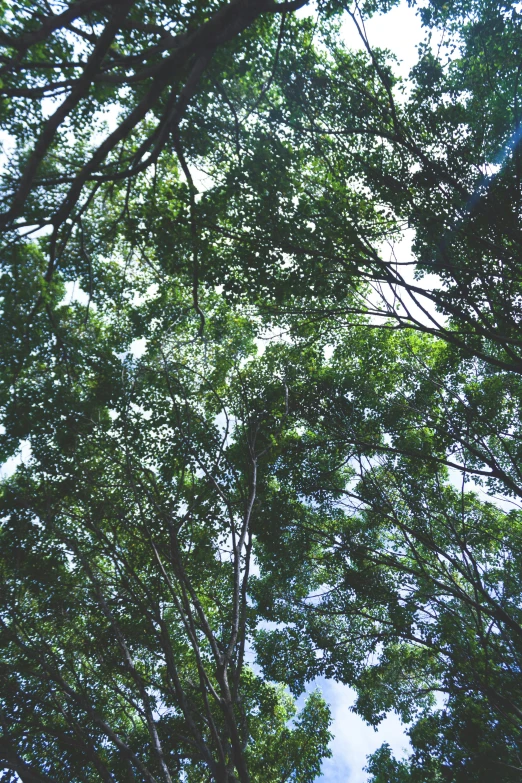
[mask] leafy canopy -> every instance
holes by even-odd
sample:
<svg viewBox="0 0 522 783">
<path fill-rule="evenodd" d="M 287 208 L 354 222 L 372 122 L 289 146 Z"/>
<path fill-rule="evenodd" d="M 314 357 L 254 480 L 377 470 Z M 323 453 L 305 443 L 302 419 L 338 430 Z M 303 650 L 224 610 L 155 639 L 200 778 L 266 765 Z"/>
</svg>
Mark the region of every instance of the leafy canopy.
<svg viewBox="0 0 522 783">
<path fill-rule="evenodd" d="M 370 46 L 363 21 L 389 4 L 320 2 L 312 15 L 293 13 L 306 2 L 36 2 L 2 2 L 1 117 L 7 140 L 1 184 L 2 223 L 1 460 L 7 464 L 0 491 L 1 650 L 0 781 L 73 782 L 312 783 L 329 753 L 330 713 L 320 693 L 312 690 L 299 713 L 293 700 L 319 675 L 348 684 L 358 692 L 354 711 L 375 726 L 393 709 L 406 724 L 411 744 L 409 759 L 396 760 L 385 744 L 368 760 L 373 783 L 458 783 L 518 780 L 522 748 L 521 343 L 520 12 L 514 7 L 484 0 L 418 5 L 426 36 L 408 79 L 399 78 L 392 54 Z M 339 32 L 344 19 L 360 31 L 360 50 L 347 49 Z"/>
</svg>

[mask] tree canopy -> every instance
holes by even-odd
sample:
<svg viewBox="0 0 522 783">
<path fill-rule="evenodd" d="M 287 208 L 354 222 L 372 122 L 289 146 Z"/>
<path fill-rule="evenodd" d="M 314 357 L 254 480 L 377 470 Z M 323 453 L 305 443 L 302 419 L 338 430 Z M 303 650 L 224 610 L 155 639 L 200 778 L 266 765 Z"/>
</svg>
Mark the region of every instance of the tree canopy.
<svg viewBox="0 0 522 783">
<path fill-rule="evenodd" d="M 522 17 L 517 6 L 484 0 L 413 1 L 425 34 L 415 67 L 401 78 L 392 52 L 372 47 L 364 22 L 392 7 L 383 0 L 362 3 L 250 0 L 230 2 L 5 0 L 1 4 L 0 115 L 3 129 L 0 384 L 0 461 L 7 464 L 0 486 L 0 780 L 4 783 L 311 783 L 318 778 L 332 738 L 329 707 L 311 682 L 325 676 L 356 690 L 355 712 L 375 727 L 393 710 L 405 724 L 412 748 L 408 758 L 396 759 L 386 743 L 367 760 L 371 783 L 483 783 L 519 780 L 522 772 L 522 337 L 521 129 Z M 361 46 L 349 49 L 341 31 L 347 21 L 356 28 Z"/>
</svg>

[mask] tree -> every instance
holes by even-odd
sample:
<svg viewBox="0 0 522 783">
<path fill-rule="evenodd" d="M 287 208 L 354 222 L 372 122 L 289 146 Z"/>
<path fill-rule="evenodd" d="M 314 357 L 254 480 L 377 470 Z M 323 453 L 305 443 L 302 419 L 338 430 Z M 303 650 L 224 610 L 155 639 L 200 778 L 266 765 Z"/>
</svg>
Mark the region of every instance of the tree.
<svg viewBox="0 0 522 783">
<path fill-rule="evenodd" d="M 279 487 L 272 501 L 278 510 L 276 529 L 270 528 L 258 536 L 258 555 L 264 566 L 254 591 L 262 617 L 277 623 L 274 631 L 258 630 L 256 648 L 267 673 L 275 679 L 283 674 L 296 694 L 310 676 L 321 674 L 352 685 L 359 692 L 355 710 L 374 726 L 393 708 L 411 725 L 411 780 L 463 780 L 516 779 L 520 748 L 520 575 L 519 508 L 500 509 L 468 488 L 474 460 L 459 466 L 459 487 L 450 479 L 447 454 L 467 450 L 451 436 L 466 429 L 470 440 L 479 440 L 488 411 L 490 448 L 499 461 L 507 444 L 494 435 L 506 412 L 495 408 L 497 378 L 470 376 L 459 361 L 456 379 L 450 358 L 454 349 L 418 336 L 370 331 L 362 325 L 348 337 L 342 333 L 331 365 L 324 366 L 316 356 L 315 402 L 307 391 L 301 407 L 303 435 L 288 444 L 288 458 L 279 464 L 278 480 L 286 498 L 281 502 Z M 459 426 L 458 409 L 467 399 L 473 398 L 475 415 Z M 306 497 L 312 510 L 288 510 L 288 501 Z M 369 767 L 388 775 L 384 751 Z M 444 698 L 435 711 L 434 693 Z M 439 423 L 434 422 L 437 405 L 442 407 Z M 290 561 L 292 578 L 283 570 Z"/>
<path fill-rule="evenodd" d="M 47 3 L 14 3 L 3 8 L 3 95 L 9 99 L 4 108 L 4 122 L 18 143 L 16 160 L 20 172 L 8 181 L 3 226 L 27 225 L 36 219 L 38 225 L 51 224 L 57 230 L 74 212 L 80 198 L 88 205 L 100 183 L 129 179 L 154 164 L 176 130 L 213 56 L 264 15 L 287 13 L 300 7 L 306 0 L 286 4 L 264 3 L 196 4 L 189 8 L 176 3 L 162 2 L 154 6 L 123 0 L 107 3 L 96 0 L 81 0 L 59 9 Z M 92 144 L 93 121 L 103 131 L 98 116 L 112 106 L 125 113 L 101 142 Z M 265 29 L 252 43 L 261 55 L 264 44 L 270 46 Z M 59 105 L 46 116 L 53 101 Z M 43 197 L 45 204 L 43 215 L 39 201 Z"/>
<path fill-rule="evenodd" d="M 357 688 L 356 710 L 373 725 L 394 708 L 410 726 L 412 757 L 399 763 L 384 746 L 368 763 L 374 781 L 510 780 L 520 772 L 520 513 L 505 503 L 520 496 L 520 322 L 519 17 L 517 10 L 490 2 L 432 3 L 420 10 L 428 34 L 444 28 L 446 45 L 435 52 L 427 39 L 407 84 L 394 75 L 392 57 L 370 47 L 363 23 L 376 4 L 347 9 L 361 36 L 362 50 L 346 51 L 336 29 L 339 6 L 320 4 L 317 19 L 292 17 L 296 5 L 177 6 L 76 3 L 67 7 L 7 7 L 6 121 L 18 144 L 4 178 L 9 225 L 3 258 L 2 449 L 6 459 L 27 439 L 33 454 L 2 487 L 4 692 L 1 752 L 7 780 L 235 780 L 312 781 L 328 751 L 328 710 L 314 694 L 296 722 L 285 685 L 296 694 L 319 673 Z M 385 254 L 385 242 L 400 238 L 407 224 L 414 232 L 414 262 Z M 108 104 L 119 118 L 103 143 L 90 135 Z M 68 97 L 46 121 L 47 104 L 24 103 L 65 89 Z M 50 63 L 63 75 L 51 84 L 37 74 Z M 257 676 L 245 663 L 254 645 L 263 674 Z M 23 230 L 49 225 L 53 231 L 32 240 Z M 81 302 L 65 302 L 79 286 Z"/>
<path fill-rule="evenodd" d="M 327 751 L 329 712 L 319 694 L 312 694 L 293 727 L 287 726 L 296 709 L 283 688 L 262 681 L 244 662 L 254 617 L 247 594 L 252 552 L 252 529 L 259 504 L 259 475 L 270 470 L 271 440 L 281 418 L 281 393 L 264 409 L 263 368 L 240 371 L 237 364 L 250 350 L 251 332 L 248 323 L 213 297 L 207 301 L 215 337 L 208 330 L 204 345 L 194 337 L 194 317 L 180 296 L 164 287 L 160 295 L 166 320 L 180 319 L 167 333 L 158 327 L 141 362 L 114 356 L 123 319 L 139 316 L 140 308 L 117 314 L 114 323 L 80 305 L 52 305 L 68 338 L 68 363 L 60 361 L 60 345 L 49 346 L 35 368 L 18 378 L 15 408 L 30 433 L 33 457 L 4 484 L 2 499 L 2 647 L 3 651 L 2 756 L 6 781 L 15 773 L 23 780 L 174 780 L 185 774 L 190 781 L 313 780 Z M 87 330 L 95 342 L 97 355 L 83 363 L 81 353 Z M 158 300 L 142 305 L 143 316 Z"/>
</svg>

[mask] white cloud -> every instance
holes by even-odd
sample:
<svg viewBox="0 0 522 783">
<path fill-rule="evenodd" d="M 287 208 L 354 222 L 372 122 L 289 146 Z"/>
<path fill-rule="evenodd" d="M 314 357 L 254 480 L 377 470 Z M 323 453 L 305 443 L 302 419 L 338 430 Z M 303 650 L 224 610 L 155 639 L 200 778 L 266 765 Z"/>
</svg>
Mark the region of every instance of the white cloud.
<svg viewBox="0 0 522 783">
<path fill-rule="evenodd" d="M 324 761 L 321 776 L 318 780 L 322 783 L 366 783 L 368 776 L 364 769 L 367 763 L 367 756 L 372 753 L 385 742 L 389 744 L 397 758 L 404 758 L 411 749 L 408 738 L 398 717 L 394 714 L 389 715 L 376 730 L 369 726 L 357 715 L 349 710 L 355 700 L 355 691 L 343 684 L 321 678 L 312 683 L 307 690 L 319 687 L 332 712 L 332 724 L 331 728 L 334 738 L 331 743 L 332 757 Z M 300 705 L 306 697 L 299 698 Z"/>
<path fill-rule="evenodd" d="M 31 445 L 29 440 L 21 440 L 18 452 L 3 463 L 0 467 L 0 479 L 6 479 L 13 475 L 19 465 L 28 462 L 31 456 Z"/>
<path fill-rule="evenodd" d="M 380 48 L 389 50 L 397 56 L 399 63 L 397 70 L 401 76 L 406 77 L 418 58 L 417 47 L 424 37 L 424 32 L 416 8 L 410 7 L 406 2 L 402 2 L 385 14 L 376 15 L 365 21 L 365 28 L 369 43 L 374 48 Z M 347 46 L 356 50 L 363 48 L 362 40 L 352 19 L 347 16 L 342 26 L 342 36 Z"/>
<path fill-rule="evenodd" d="M 147 339 L 143 337 L 141 338 L 137 338 L 130 343 L 129 350 L 130 354 L 136 359 L 141 358 L 144 354 L 146 350 L 147 346 Z"/>
</svg>

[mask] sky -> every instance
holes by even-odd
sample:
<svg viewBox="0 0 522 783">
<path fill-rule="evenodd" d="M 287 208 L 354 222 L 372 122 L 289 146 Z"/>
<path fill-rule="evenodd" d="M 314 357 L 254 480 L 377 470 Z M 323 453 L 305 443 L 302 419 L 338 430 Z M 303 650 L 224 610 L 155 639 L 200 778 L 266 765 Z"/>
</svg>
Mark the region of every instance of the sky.
<svg viewBox="0 0 522 783">
<path fill-rule="evenodd" d="M 366 783 L 368 775 L 364 770 L 367 757 L 384 742 L 388 743 L 397 757 L 403 757 L 408 753 L 409 742 L 399 718 L 392 713 L 375 730 L 350 710 L 355 700 L 354 690 L 339 683 L 319 678 L 308 686 L 307 691 L 319 687 L 330 706 L 332 714 L 332 731 L 334 738 L 331 743 L 332 757 L 324 761 L 320 783 Z M 404 0 L 385 15 L 376 16 L 365 23 L 370 45 L 391 50 L 398 57 L 397 71 L 406 78 L 417 59 L 417 47 L 423 37 L 420 21 L 414 10 Z M 30 452 L 29 442 L 24 442 L 18 455 L 0 467 L 0 476 L 12 473 L 19 462 L 28 459 Z M 343 38 L 349 47 L 360 48 L 361 42 L 354 24 L 348 17 L 342 27 Z M 408 237 L 395 250 L 403 259 L 410 254 Z M 300 13 L 305 14 L 309 12 L 304 8 Z M 302 705 L 305 695 L 299 701 Z"/>
<path fill-rule="evenodd" d="M 365 21 L 365 27 L 369 42 L 372 47 L 387 49 L 394 53 L 400 62 L 397 65 L 397 71 L 402 76 L 406 78 L 412 66 L 417 62 L 417 47 L 424 36 L 420 21 L 415 9 L 408 6 L 405 0 L 401 0 L 401 2 L 387 13 L 377 15 L 370 19 Z M 353 21 L 347 16 L 342 28 L 342 35 L 347 46 L 356 49 L 361 48 L 361 39 Z"/>
<path fill-rule="evenodd" d="M 323 762 L 322 774 L 316 783 L 366 783 L 368 776 L 364 769 L 367 762 L 367 757 L 385 742 L 389 744 L 397 758 L 403 758 L 408 755 L 409 742 L 398 717 L 394 714 L 389 715 L 379 726 L 377 730 L 368 725 L 358 716 L 349 710 L 355 699 L 355 691 L 339 683 L 323 679 L 319 679 L 309 685 L 306 691 L 319 688 L 330 707 L 332 715 L 331 733 L 335 736 L 330 745 L 332 757 Z M 300 703 L 305 699 L 301 696 Z"/>
</svg>

